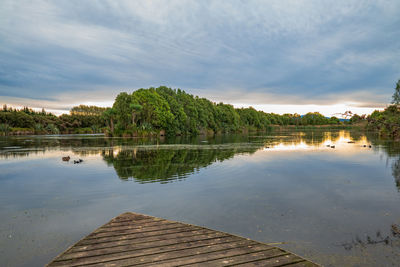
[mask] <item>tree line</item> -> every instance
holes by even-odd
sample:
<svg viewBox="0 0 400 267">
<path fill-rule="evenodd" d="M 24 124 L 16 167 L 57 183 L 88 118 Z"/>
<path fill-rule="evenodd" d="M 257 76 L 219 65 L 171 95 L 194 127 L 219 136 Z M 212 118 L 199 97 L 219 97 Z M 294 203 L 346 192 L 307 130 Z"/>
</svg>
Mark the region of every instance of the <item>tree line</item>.
<svg viewBox="0 0 400 267">
<path fill-rule="evenodd" d="M 105 131 L 106 121 L 102 114 L 103 113 L 94 113 L 103 108 L 91 106 L 79 106 L 80 109 L 85 109 L 89 112 L 85 114 L 77 113 L 74 107 L 69 114 L 65 114 L 58 116 L 46 111 L 43 109 L 39 112 L 27 107 L 20 109 L 11 108 L 4 105 L 0 112 L 0 134 L 4 135 L 13 134 L 73 134 L 96 133 L 101 133 Z M 88 111 L 93 110 L 93 113 Z"/>
<path fill-rule="evenodd" d="M 191 95 L 180 89 L 173 89 L 163 86 L 157 88 L 139 89 L 131 93 L 123 92 L 117 96 L 111 108 L 80 105 L 72 108 L 69 114 L 57 116 L 43 110 L 39 112 L 26 107 L 19 109 L 8 108 L 5 104 L 0 113 L 0 134 L 49 134 L 90 133 L 105 133 L 110 136 L 171 135 L 190 135 L 224 133 L 244 132 L 269 129 L 274 125 L 284 126 L 293 125 L 297 126 L 320 125 L 337 125 L 342 123 L 337 117 L 328 118 L 317 112 L 311 112 L 302 116 L 298 114 L 286 114 L 280 115 L 256 110 L 252 107 L 244 108 L 234 108 L 231 104 L 215 103 L 207 99 Z"/>
</svg>

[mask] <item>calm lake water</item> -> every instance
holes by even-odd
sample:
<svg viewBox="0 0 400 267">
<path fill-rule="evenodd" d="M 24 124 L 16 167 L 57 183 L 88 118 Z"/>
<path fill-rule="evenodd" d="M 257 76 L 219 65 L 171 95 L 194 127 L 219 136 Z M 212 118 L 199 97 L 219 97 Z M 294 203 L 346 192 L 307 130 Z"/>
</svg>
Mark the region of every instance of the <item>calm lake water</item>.
<svg viewBox="0 0 400 267">
<path fill-rule="evenodd" d="M 0 137 L 0 266 L 42 266 L 68 247 L 120 213 L 131 211 L 208 227 L 276 245 L 326 266 L 397 266 L 400 261 L 400 233 L 396 232 L 396 224 L 400 230 L 400 143 L 380 139 L 374 135 L 345 131 L 288 131 L 260 135 L 159 139 L 127 139 L 98 136 L 46 136 Z M 70 162 L 63 162 L 61 157 L 70 155 Z M 79 164 L 72 163 L 79 158 L 84 160 Z"/>
</svg>

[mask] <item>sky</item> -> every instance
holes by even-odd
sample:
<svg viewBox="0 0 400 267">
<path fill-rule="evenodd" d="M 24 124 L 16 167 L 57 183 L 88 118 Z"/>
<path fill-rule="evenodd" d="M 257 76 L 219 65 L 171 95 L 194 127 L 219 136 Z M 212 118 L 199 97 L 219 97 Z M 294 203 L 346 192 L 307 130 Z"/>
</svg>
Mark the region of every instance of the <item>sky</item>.
<svg viewBox="0 0 400 267">
<path fill-rule="evenodd" d="M 358 1 L 346 0 L 322 1 L 318 0 L 212 1 L 167 0 L 163 1 L 79 1 L 69 0 L 46 1 L 0 0 L 0 104 L 41 108 L 60 114 L 79 104 L 110 106 L 119 92 L 164 85 L 173 88 L 180 88 L 191 94 L 240 107 L 252 106 L 267 112 L 304 114 L 308 112 L 319 111 L 328 117 L 349 110 L 359 114 L 367 114 L 376 109 L 384 108 L 391 100 L 395 85 L 400 76 L 400 0 L 384 0 Z"/>
</svg>

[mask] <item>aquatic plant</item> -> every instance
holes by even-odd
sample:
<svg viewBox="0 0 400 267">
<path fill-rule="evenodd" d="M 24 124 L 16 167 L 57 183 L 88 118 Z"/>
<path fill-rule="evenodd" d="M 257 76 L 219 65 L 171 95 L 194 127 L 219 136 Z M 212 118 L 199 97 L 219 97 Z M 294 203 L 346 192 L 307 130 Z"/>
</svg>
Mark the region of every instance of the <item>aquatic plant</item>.
<svg viewBox="0 0 400 267">
<path fill-rule="evenodd" d="M 11 131 L 11 127 L 9 125 L 5 123 L 1 123 L 0 126 L 0 133 L 2 133 L 2 135 L 9 135 L 7 134 Z"/>
</svg>

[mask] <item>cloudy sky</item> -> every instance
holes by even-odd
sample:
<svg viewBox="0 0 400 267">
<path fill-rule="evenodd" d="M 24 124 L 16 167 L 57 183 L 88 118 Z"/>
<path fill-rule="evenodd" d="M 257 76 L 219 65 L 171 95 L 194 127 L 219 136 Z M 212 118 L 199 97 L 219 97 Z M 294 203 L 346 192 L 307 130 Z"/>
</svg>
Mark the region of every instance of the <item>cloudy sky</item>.
<svg viewBox="0 0 400 267">
<path fill-rule="evenodd" d="M 400 1 L 371 0 L 295 1 L 274 0 L 256 1 L 148 1 L 32 1 L 0 0 L 0 105 L 5 103 L 17 106 L 44 107 L 57 113 L 66 112 L 74 105 L 82 104 L 111 105 L 118 92 L 163 85 L 183 89 L 192 94 L 241 106 L 252 106 L 271 113 L 319 111 L 328 116 L 349 109 L 361 114 L 383 107 L 390 102 L 396 82 L 400 77 Z"/>
</svg>

